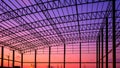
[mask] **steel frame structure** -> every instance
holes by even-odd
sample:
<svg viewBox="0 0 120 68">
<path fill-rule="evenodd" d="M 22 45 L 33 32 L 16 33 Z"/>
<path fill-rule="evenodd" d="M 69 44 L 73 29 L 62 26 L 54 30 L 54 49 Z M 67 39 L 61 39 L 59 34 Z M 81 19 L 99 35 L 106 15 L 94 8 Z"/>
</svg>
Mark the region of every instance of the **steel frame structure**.
<svg viewBox="0 0 120 68">
<path fill-rule="evenodd" d="M 81 68 L 81 53 L 83 54 L 82 49 L 84 44 L 92 44 L 88 46 L 85 47 L 88 48 L 94 46 L 95 50 L 94 54 L 96 54 L 96 68 L 104 67 L 104 58 L 106 58 L 106 68 L 108 68 L 108 54 L 112 52 L 113 56 L 112 58 L 113 62 L 113 68 L 116 68 L 116 48 L 120 49 L 120 48 L 118 48 L 120 44 L 120 23 L 120 1 L 118 0 L 37 0 L 31 1 L 33 0 L 26 1 L 28 2 L 27 4 L 24 0 L 18 1 L 7 1 L 1 0 L 0 3 L 0 45 L 2 48 L 2 58 L 1 62 L 3 62 L 3 55 L 4 51 L 3 47 L 8 47 L 13 50 L 13 55 L 16 50 L 20 52 L 22 57 L 21 60 L 21 64 L 22 68 L 23 68 L 23 54 L 28 52 L 35 51 L 35 58 L 36 56 L 37 58 L 38 50 L 40 49 L 49 48 L 48 53 L 49 51 L 49 68 L 50 68 L 51 49 L 53 49 L 50 47 L 64 46 L 64 57 L 64 68 L 65 68 L 65 64 L 66 62 L 65 58 L 66 52 L 66 46 L 70 44 L 79 44 L 79 50 L 76 50 L 79 52 L 80 56 L 80 68 Z M 35 68 L 36 68 L 36 63 L 36 57 L 35 59 Z M 13 68 L 14 66 L 14 59 L 13 61 Z M 84 51 L 88 51 L 90 50 L 86 50 Z"/>
</svg>

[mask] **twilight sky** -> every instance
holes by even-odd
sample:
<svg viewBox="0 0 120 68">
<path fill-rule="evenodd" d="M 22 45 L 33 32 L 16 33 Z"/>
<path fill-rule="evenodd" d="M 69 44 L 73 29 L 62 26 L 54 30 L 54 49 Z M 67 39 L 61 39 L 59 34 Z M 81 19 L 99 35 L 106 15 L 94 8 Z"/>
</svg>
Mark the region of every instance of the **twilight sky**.
<svg viewBox="0 0 120 68">
<path fill-rule="evenodd" d="M 85 68 L 95 68 L 96 56 L 96 40 L 100 31 L 101 26 L 105 24 L 106 11 L 110 11 L 110 13 L 106 12 L 108 13 L 108 23 L 109 21 L 108 27 L 108 31 L 109 39 L 108 37 L 109 43 L 109 52 L 112 48 L 112 38 L 111 40 L 112 32 L 112 26 L 111 21 L 112 23 L 111 4 L 112 6 L 111 1 L 97 0 L 3 0 L 5 1 L 0 1 L 0 46 L 5 46 L 5 50 L 4 59 L 8 59 L 7 56 L 9 55 L 11 61 L 12 59 L 12 50 L 14 49 L 16 52 L 15 59 L 16 61 L 20 61 L 21 56 L 19 51 L 25 53 L 24 56 L 24 68 L 30 68 L 30 66 L 34 66 L 34 49 L 38 49 L 37 57 L 38 67 L 47 68 L 48 64 L 47 65 L 48 59 L 48 54 L 49 52 L 48 47 L 50 46 L 52 50 L 51 51 L 51 66 L 59 68 L 63 67 L 63 60 L 64 46 L 63 48 L 64 42 L 66 45 L 66 63 L 67 61 L 66 66 L 68 68 L 72 68 L 74 67 L 79 68 L 79 51 L 80 53 L 79 44 L 81 42 L 82 63 L 82 67 Z M 120 1 L 116 0 L 116 29 L 116 37 L 117 51 L 116 49 L 117 55 L 117 67 L 119 68 L 120 66 L 119 64 L 120 60 L 120 54 L 119 56 L 120 47 L 118 47 L 119 43 L 119 32 L 120 23 L 119 25 L 120 18 L 119 20 L 120 10 L 119 12 L 120 6 Z M 103 26 L 104 36 L 104 46 L 105 44 L 105 36 L 106 38 L 105 30 L 106 26 Z M 110 53 L 109 56 L 109 62 L 112 62 L 112 53 Z M 4 66 L 8 66 L 7 60 L 4 60 Z M 20 65 L 20 63 L 15 61 L 15 65 Z M 111 68 L 112 64 L 109 64 L 109 68 Z M 104 55 L 106 54 L 105 50 L 105 46 L 104 49 Z M 12 66 L 12 62 L 10 61 L 10 66 Z M 0 50 L 0 54 L 1 56 L 1 52 Z M 104 60 L 105 62 L 105 57 Z M 56 62 L 58 63 L 53 63 Z"/>
</svg>

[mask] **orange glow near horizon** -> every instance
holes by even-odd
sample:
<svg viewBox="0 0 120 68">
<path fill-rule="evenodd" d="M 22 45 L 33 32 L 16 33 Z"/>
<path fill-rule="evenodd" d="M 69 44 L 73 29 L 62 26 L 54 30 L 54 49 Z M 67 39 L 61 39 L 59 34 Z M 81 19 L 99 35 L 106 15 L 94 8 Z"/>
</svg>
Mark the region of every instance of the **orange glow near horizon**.
<svg viewBox="0 0 120 68">
<path fill-rule="evenodd" d="M 82 53 L 82 58 L 81 56 L 82 60 L 81 59 L 82 63 L 82 68 L 96 68 L 96 63 L 93 62 L 96 62 L 96 54 L 91 54 L 85 53 L 87 54 Z M 66 64 L 66 68 L 79 68 L 79 54 L 73 54 L 75 53 L 68 54 L 69 51 L 66 51 L 66 62 L 69 62 L 67 63 Z M 57 54 L 51 53 L 51 67 L 56 68 L 63 68 L 63 54 L 59 54 L 59 53 Z M 41 54 L 38 54 L 37 57 L 37 63 L 38 61 L 37 66 L 39 68 L 48 68 L 48 51 L 47 53 L 43 54 L 45 53 Z M 33 68 L 34 68 L 34 52 L 30 52 L 32 53 L 25 53 L 24 56 L 24 62 L 32 62 L 30 63 L 24 63 L 24 68 L 30 68 L 32 64 Z M 7 57 L 8 53 L 10 57 L 10 60 L 12 60 L 12 51 L 8 50 L 10 49 L 5 48 L 4 51 L 5 49 L 4 58 L 4 59 L 8 59 Z M 21 57 L 19 53 L 17 52 L 15 52 L 15 60 L 17 61 L 21 61 Z M 4 60 L 4 66 L 8 66 L 8 60 Z M 15 66 L 21 66 L 21 63 L 17 62 L 15 62 Z M 12 67 L 12 61 L 10 61 L 10 67 Z M 111 64 L 109 64 L 109 68 L 113 65 Z M 118 64 L 117 65 L 118 68 L 120 65 Z M 112 56 L 110 53 L 109 56 Z M 53 63 L 56 62 L 58 63 Z M 94 63 L 89 63 L 92 62 Z M 1 60 L 0 62 L 1 64 Z"/>
</svg>

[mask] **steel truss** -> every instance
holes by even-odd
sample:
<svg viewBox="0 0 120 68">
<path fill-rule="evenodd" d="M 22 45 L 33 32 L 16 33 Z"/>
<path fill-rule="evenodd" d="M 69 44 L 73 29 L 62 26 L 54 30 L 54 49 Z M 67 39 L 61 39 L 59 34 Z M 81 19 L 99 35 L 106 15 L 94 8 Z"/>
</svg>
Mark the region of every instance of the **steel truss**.
<svg viewBox="0 0 120 68">
<path fill-rule="evenodd" d="M 113 38 L 112 33 L 112 21 L 113 17 L 112 16 L 113 11 L 112 6 L 112 0 L 65 0 L 66 1 L 60 0 L 48 0 L 50 1 L 44 0 L 38 0 L 32 1 L 30 0 L 28 4 L 23 1 L 19 2 L 20 1 L 16 1 L 15 3 L 12 1 L 5 1 L 1 0 L 0 3 L 0 44 L 3 46 L 5 46 L 9 47 L 14 50 L 17 50 L 24 53 L 25 52 L 27 52 L 38 49 L 50 47 L 70 44 L 85 43 L 95 43 L 99 41 L 97 40 L 96 40 L 101 32 L 101 28 L 103 31 L 103 37 L 104 35 L 102 42 L 105 42 L 106 40 L 106 18 L 108 18 L 108 35 L 107 35 L 109 44 L 111 43 Z M 117 2 L 115 11 L 116 13 L 116 39 L 116 43 L 119 44 L 118 42 L 120 41 L 119 36 L 120 38 L 120 23 L 119 25 L 120 19 L 120 4 L 119 0 L 116 0 L 116 3 Z M 99 57 L 97 60 L 100 59 Z M 118 47 L 118 46 L 119 45 L 115 46 Z M 98 55 L 97 55 L 98 57 L 100 56 Z M 99 63 L 98 60 L 97 63 Z"/>
</svg>

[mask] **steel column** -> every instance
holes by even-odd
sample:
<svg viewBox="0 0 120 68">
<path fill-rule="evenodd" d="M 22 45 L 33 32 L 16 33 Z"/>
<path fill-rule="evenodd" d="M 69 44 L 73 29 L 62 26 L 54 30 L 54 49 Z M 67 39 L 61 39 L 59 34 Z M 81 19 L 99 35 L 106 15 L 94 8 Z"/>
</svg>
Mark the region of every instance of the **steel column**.
<svg viewBox="0 0 120 68">
<path fill-rule="evenodd" d="M 3 67 L 4 63 L 4 47 L 2 45 L 1 50 L 1 67 Z"/>
<path fill-rule="evenodd" d="M 9 66 L 10 56 L 8 54 L 8 68 Z"/>
<path fill-rule="evenodd" d="M 108 18 L 106 18 L 106 68 L 108 68 Z"/>
<path fill-rule="evenodd" d="M 113 53 L 112 51 L 113 56 L 112 54 L 113 60 L 113 68 L 116 68 L 116 34 L 115 36 L 116 32 L 116 24 L 115 11 L 116 13 L 115 8 L 116 8 L 115 5 L 115 0 L 112 0 L 112 45 Z"/>
<path fill-rule="evenodd" d="M 23 68 L 23 53 L 21 53 L 21 68 Z"/>
<path fill-rule="evenodd" d="M 66 68 L 66 46 L 64 42 L 64 68 Z"/>
<path fill-rule="evenodd" d="M 49 60 L 48 67 L 50 68 L 51 66 L 51 47 L 49 47 Z"/>
<path fill-rule="evenodd" d="M 79 63 L 80 66 L 79 67 L 81 68 L 81 41 L 80 43 L 80 47 L 79 45 L 80 49 L 80 53 L 79 56 L 80 58 L 79 57 L 80 61 L 80 65 Z"/>
<path fill-rule="evenodd" d="M 96 68 L 98 68 L 98 38 L 96 41 Z"/>
<path fill-rule="evenodd" d="M 15 60 L 15 51 L 13 49 L 13 55 L 12 66 L 14 68 L 15 62 L 14 64 Z"/>
<path fill-rule="evenodd" d="M 99 54 L 99 60 L 98 58 L 99 62 L 99 68 L 100 68 L 100 34 L 98 38 L 98 42 L 99 48 L 98 46 Z"/>
<path fill-rule="evenodd" d="M 37 55 L 37 50 L 35 50 L 35 58 L 34 56 L 35 62 L 35 68 L 37 68 L 37 65 L 36 67 L 37 63 L 36 65 Z"/>
<path fill-rule="evenodd" d="M 104 55 L 103 57 L 104 53 L 104 42 L 102 41 L 104 41 L 103 37 L 104 39 L 103 29 L 102 27 L 101 32 L 101 40 L 102 44 L 101 42 L 102 46 L 101 49 L 102 47 L 102 56 L 101 54 L 102 62 L 102 66 L 101 64 L 102 68 L 104 68 L 104 57 L 103 59 Z"/>
</svg>

